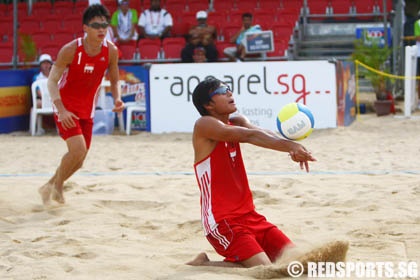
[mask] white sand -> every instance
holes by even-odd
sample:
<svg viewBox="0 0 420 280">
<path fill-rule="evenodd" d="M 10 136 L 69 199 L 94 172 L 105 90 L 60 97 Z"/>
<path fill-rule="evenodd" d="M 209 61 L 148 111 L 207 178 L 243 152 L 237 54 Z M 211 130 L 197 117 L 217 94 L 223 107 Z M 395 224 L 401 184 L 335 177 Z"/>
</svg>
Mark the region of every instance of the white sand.
<svg viewBox="0 0 420 280">
<path fill-rule="evenodd" d="M 174 134 L 152 135 L 144 132 L 132 136 L 118 135 L 94 137 L 91 150 L 83 167 L 65 185 L 66 206 L 43 207 L 37 190 L 52 174 L 65 150 L 65 143 L 56 135 L 31 137 L 26 133 L 16 133 L 0 136 L 0 279 L 218 279 L 254 279 L 255 270 L 194 267 L 183 265 L 204 250 L 212 260 L 221 260 L 208 243 L 203 235 L 200 222 L 199 193 L 193 173 L 191 134 Z M 340 239 L 350 241 L 347 261 L 416 261 L 420 266 L 420 118 L 404 119 L 391 116 L 380 117 L 368 113 L 349 127 L 316 131 L 302 143 L 312 151 L 318 161 L 311 164 L 311 173 L 306 174 L 283 153 L 266 150 L 246 144 L 242 147 L 257 210 L 278 226 L 299 246 L 310 248 L 327 241 Z M 265 268 L 257 268 L 263 274 Z"/>
</svg>

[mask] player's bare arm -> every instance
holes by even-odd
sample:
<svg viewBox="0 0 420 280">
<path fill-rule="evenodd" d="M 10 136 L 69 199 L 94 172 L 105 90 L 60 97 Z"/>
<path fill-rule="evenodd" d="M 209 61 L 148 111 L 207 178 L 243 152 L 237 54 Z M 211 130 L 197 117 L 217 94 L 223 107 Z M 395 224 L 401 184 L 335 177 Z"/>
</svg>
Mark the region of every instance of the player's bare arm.
<svg viewBox="0 0 420 280">
<path fill-rule="evenodd" d="M 59 52 L 57 56 L 57 60 L 52 67 L 50 74 L 48 78 L 48 88 L 50 93 L 51 99 L 57 110 L 58 115 L 58 119 L 62 122 L 63 127 L 67 129 L 75 126 L 73 119 L 74 118 L 78 119 L 78 117 L 71 112 L 67 111 L 63 104 L 61 100 L 60 93 L 58 87 L 58 83 L 67 67 L 73 59 L 75 53 L 76 47 L 76 39 L 64 46 Z"/>
<path fill-rule="evenodd" d="M 208 155 L 214 147 L 212 141 L 216 142 L 221 141 L 249 143 L 258 146 L 284 152 L 288 152 L 293 160 L 300 163 L 302 169 L 304 166 L 307 172 L 309 168 L 308 162 L 316 160 L 309 151 L 306 150 L 302 145 L 295 142 L 283 139 L 275 134 L 248 124 L 245 118 L 240 116 L 232 119 L 234 125 L 228 125 L 213 117 L 205 116 L 196 121 L 194 130 L 193 141 L 194 147 L 209 147 L 207 148 L 200 148 L 198 152 L 196 152 L 196 160 L 200 160 Z"/>
<path fill-rule="evenodd" d="M 109 77 L 111 85 L 111 92 L 114 99 L 114 105 L 113 112 L 122 112 L 124 109 L 124 104 L 121 99 L 121 92 L 119 82 L 118 56 L 118 52 L 117 48 L 114 44 L 109 42 Z"/>
</svg>

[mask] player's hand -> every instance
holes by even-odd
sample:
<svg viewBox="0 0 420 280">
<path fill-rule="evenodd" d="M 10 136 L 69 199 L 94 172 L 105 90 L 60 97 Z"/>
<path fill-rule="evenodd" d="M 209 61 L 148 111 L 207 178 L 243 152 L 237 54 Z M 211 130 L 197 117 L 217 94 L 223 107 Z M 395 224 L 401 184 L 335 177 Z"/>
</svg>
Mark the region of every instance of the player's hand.
<svg viewBox="0 0 420 280">
<path fill-rule="evenodd" d="M 63 128 L 66 130 L 76 126 L 74 119 L 79 119 L 75 114 L 66 110 L 62 110 L 64 111 L 58 113 L 58 121 L 61 122 Z"/>
<path fill-rule="evenodd" d="M 120 113 L 121 112 L 124 110 L 124 104 L 122 100 L 120 99 L 116 99 L 114 102 L 114 108 L 111 110 L 114 112 Z"/>
<path fill-rule="evenodd" d="M 301 170 L 305 169 L 307 173 L 308 171 L 309 173 L 309 161 L 316 161 L 316 160 L 311 153 L 312 152 L 307 151 L 305 147 L 299 144 L 297 144 L 296 148 L 289 151 L 289 155 L 293 161 L 298 162 L 299 162 Z"/>
</svg>

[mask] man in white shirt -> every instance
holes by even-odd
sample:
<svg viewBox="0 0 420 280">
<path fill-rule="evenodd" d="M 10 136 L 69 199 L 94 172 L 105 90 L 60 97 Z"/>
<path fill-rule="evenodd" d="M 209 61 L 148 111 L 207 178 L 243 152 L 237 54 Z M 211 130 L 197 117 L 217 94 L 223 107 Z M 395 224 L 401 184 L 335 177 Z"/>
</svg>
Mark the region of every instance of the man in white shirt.
<svg viewBox="0 0 420 280">
<path fill-rule="evenodd" d="M 171 14 L 160 6 L 160 0 L 151 0 L 151 4 L 150 8 L 143 11 L 139 19 L 138 25 L 139 27 L 139 34 L 140 38 L 150 38 L 154 39 L 159 38 L 161 39 L 170 36 L 170 32 L 173 25 L 173 20 Z"/>
</svg>

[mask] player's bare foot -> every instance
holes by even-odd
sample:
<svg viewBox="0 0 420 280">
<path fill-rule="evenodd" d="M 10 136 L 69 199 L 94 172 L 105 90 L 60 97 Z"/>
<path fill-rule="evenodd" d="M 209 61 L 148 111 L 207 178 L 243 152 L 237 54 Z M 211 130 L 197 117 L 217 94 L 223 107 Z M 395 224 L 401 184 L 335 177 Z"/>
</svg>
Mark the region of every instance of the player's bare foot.
<svg viewBox="0 0 420 280">
<path fill-rule="evenodd" d="M 193 259 L 193 260 L 186 263 L 188 265 L 196 266 L 200 266 L 207 262 L 211 261 L 210 260 L 207 255 L 207 254 L 203 252 L 199 254 Z"/>
<path fill-rule="evenodd" d="M 43 204 L 46 205 L 50 204 L 51 193 L 53 188 L 54 188 L 53 184 L 49 183 L 44 184 L 46 185 L 41 186 L 38 190 L 38 192 L 41 196 Z"/>
<path fill-rule="evenodd" d="M 61 204 L 64 204 L 65 202 L 65 200 L 62 192 L 58 191 L 54 188 L 52 191 L 52 199 Z"/>
</svg>

